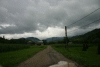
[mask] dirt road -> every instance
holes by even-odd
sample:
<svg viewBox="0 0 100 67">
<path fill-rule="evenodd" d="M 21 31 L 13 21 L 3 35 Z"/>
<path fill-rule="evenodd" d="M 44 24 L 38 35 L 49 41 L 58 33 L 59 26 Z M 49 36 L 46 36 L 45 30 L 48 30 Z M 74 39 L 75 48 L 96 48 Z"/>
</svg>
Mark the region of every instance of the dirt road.
<svg viewBox="0 0 100 67">
<path fill-rule="evenodd" d="M 25 61 L 18 65 L 20 66 L 17 67 L 47 67 L 54 64 L 58 63 L 60 61 L 65 61 L 74 63 L 74 62 L 66 58 L 61 54 L 57 52 L 50 46 L 47 47 L 47 48 L 42 51 L 41 51 L 35 55 L 31 58 Z M 75 62 L 75 64 L 76 64 L 76 63 Z"/>
</svg>

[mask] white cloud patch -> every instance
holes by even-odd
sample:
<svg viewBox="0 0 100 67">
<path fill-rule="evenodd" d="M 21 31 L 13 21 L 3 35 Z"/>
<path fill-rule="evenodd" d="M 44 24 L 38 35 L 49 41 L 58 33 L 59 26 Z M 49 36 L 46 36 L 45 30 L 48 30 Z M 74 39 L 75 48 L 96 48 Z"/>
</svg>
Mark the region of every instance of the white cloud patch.
<svg viewBox="0 0 100 67">
<path fill-rule="evenodd" d="M 7 28 L 8 27 L 14 27 L 16 25 L 10 24 L 12 25 L 8 24 L 1 24 L 0 27 Z M 1 29 L 2 29 L 3 28 L 1 28 Z"/>
<path fill-rule="evenodd" d="M 5 36 L 7 38 L 17 38 L 15 39 L 22 37 L 26 37 L 24 38 L 29 37 L 38 37 L 39 39 L 43 39 L 51 37 L 62 37 L 64 36 L 64 32 L 65 30 L 59 27 L 49 27 L 44 31 L 42 32 L 38 30 L 35 31 L 35 33 L 31 33 L 17 34 L 11 34 L 13 35 L 9 34 L 4 35 L 6 34 L 2 34 L 2 36 Z M 61 36 L 59 36 L 59 35 L 60 35 Z"/>
</svg>

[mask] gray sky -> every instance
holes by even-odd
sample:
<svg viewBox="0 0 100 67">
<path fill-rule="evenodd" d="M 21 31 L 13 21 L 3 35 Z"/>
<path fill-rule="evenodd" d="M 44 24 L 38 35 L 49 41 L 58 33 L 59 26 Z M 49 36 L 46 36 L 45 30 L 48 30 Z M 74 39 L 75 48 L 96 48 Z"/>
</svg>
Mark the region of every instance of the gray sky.
<svg viewBox="0 0 100 67">
<path fill-rule="evenodd" d="M 50 37 L 61 37 L 65 35 L 64 28 L 64 27 L 69 25 L 85 16 L 90 13 L 99 8 L 100 8 L 100 4 L 100 0 L 0 0 L 0 36 L 5 36 L 5 37 L 10 39 L 13 38 L 30 37 L 36 37 L 40 39 L 42 39 Z M 73 36 L 83 34 L 96 28 L 100 28 L 100 21 L 94 23 L 88 26 L 83 28 L 78 28 L 80 27 L 94 21 L 99 19 L 100 17 L 100 9 L 99 10 L 92 14 L 86 18 L 82 20 L 75 24 L 71 25 L 68 29 L 68 36 Z"/>
</svg>

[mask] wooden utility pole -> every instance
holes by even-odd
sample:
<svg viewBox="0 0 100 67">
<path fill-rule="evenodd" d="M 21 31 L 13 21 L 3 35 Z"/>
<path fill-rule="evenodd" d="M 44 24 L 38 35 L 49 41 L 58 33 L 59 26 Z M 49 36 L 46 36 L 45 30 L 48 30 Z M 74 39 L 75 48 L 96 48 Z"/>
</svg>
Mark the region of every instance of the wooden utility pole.
<svg viewBox="0 0 100 67">
<path fill-rule="evenodd" d="M 67 35 L 67 27 L 65 25 L 65 34 L 66 42 L 65 47 L 68 51 L 68 46 Z"/>
</svg>

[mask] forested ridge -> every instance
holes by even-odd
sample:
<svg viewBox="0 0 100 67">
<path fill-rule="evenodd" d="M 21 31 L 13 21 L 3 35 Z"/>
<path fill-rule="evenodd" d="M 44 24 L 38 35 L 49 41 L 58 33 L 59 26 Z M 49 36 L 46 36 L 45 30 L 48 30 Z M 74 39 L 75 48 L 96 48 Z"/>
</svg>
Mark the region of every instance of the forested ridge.
<svg viewBox="0 0 100 67">
<path fill-rule="evenodd" d="M 75 43 L 84 43 L 82 42 L 87 41 L 89 43 L 98 43 L 100 40 L 100 27 L 99 29 L 95 29 L 82 35 L 77 36 L 70 38 L 69 37 L 70 41 L 73 41 Z"/>
</svg>

